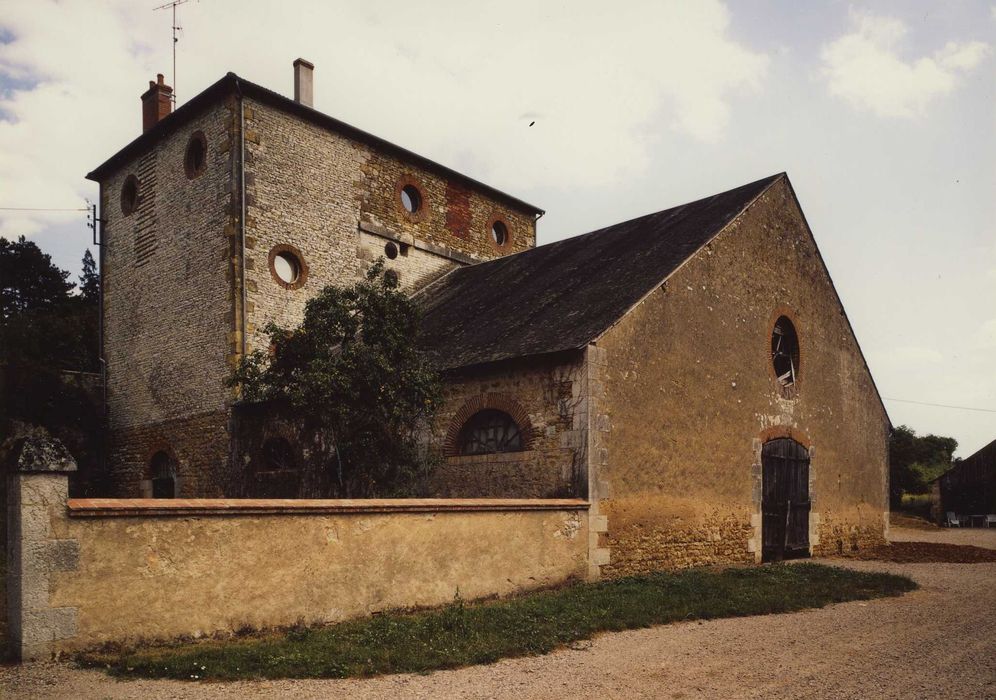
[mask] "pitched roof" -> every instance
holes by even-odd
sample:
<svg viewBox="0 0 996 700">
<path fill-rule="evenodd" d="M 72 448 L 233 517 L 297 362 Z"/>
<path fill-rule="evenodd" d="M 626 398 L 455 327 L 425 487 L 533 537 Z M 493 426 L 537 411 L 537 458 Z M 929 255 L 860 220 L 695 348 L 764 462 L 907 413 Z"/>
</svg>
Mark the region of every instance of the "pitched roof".
<svg viewBox="0 0 996 700">
<path fill-rule="evenodd" d="M 426 288 L 418 297 L 423 310 L 422 345 L 435 355 L 440 369 L 451 369 L 527 356 L 581 348 L 603 333 L 719 232 L 783 174 L 778 174 L 710 197 L 492 261 L 456 269 Z"/>
<path fill-rule="evenodd" d="M 314 124 L 370 145 L 450 179 L 461 181 L 514 207 L 535 215 L 544 213 L 542 209 L 478 181 L 459 172 L 286 97 L 230 72 L 182 105 L 86 175 L 87 179 L 99 181 L 126 162 L 143 152 L 154 142 L 164 135 L 173 132 L 200 114 L 205 107 L 230 94 L 245 95 L 297 116 Z"/>
</svg>

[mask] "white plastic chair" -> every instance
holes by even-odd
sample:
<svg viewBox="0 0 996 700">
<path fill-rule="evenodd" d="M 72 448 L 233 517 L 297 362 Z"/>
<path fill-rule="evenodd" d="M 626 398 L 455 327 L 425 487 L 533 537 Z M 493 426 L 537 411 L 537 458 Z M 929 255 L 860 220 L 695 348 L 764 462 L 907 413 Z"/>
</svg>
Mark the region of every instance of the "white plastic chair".
<svg viewBox="0 0 996 700">
<path fill-rule="evenodd" d="M 964 523 L 964 519 L 957 516 L 955 512 L 950 512 L 950 511 L 946 513 L 946 525 L 949 527 L 963 527 Z"/>
</svg>

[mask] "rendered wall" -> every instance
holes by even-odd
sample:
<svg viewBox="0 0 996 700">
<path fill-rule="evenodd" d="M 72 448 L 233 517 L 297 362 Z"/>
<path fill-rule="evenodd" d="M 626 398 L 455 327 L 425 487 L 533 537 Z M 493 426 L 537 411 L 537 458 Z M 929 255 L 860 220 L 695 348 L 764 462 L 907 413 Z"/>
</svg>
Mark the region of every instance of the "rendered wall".
<svg viewBox="0 0 996 700">
<path fill-rule="evenodd" d="M 602 572 L 617 575 L 659 568 L 757 560 L 760 556 L 760 449 L 766 439 L 790 435 L 811 449 L 811 505 L 810 538 L 814 554 L 829 554 L 882 540 L 886 521 L 888 421 L 811 238 L 785 180 L 775 184 L 741 216 L 598 342 L 600 374 L 594 420 L 593 501 L 607 520 L 612 563 Z M 784 398 L 770 365 L 771 327 L 782 312 L 792 317 L 799 336 L 801 355 L 796 398 Z"/>
<path fill-rule="evenodd" d="M 171 501 L 98 499 L 67 502 L 65 474 L 18 474 L 19 508 L 10 515 L 23 539 L 14 551 L 24 577 L 15 583 L 25 592 L 15 644 L 23 658 L 46 658 L 51 654 L 115 640 L 157 639 L 235 631 L 246 625 L 261 628 L 306 623 L 333 622 L 393 608 L 439 605 L 493 595 L 504 595 L 587 577 L 589 538 L 587 504 L 582 501 L 450 501 L 434 500 L 356 501 Z"/>
</svg>

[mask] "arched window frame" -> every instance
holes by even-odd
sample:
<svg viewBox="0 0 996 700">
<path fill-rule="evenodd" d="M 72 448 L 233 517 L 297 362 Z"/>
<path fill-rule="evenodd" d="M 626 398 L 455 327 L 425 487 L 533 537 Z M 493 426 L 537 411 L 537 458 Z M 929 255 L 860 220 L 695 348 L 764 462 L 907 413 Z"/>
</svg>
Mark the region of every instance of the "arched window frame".
<svg viewBox="0 0 996 700">
<path fill-rule="evenodd" d="M 785 306 L 778 306 L 771 315 L 768 326 L 769 331 L 765 348 L 769 373 L 782 398 L 791 400 L 797 398 L 802 381 L 800 376 L 801 366 L 803 362 L 803 341 L 800 336 L 802 331 L 799 319 L 792 309 Z M 791 353 L 792 365 L 792 374 L 791 381 L 787 383 L 780 377 L 776 369 L 773 340 L 776 334 L 776 328 L 783 319 L 790 324 L 794 334 L 795 344 L 794 352 Z"/>
<path fill-rule="evenodd" d="M 528 413 L 513 395 L 497 392 L 491 392 L 476 396 L 470 399 L 454 414 L 445 438 L 443 447 L 444 454 L 448 457 L 483 456 L 481 455 L 462 455 L 460 437 L 464 427 L 472 417 L 484 410 L 495 410 L 508 414 L 518 427 L 521 436 L 522 452 L 531 450 L 535 435 L 535 431 Z"/>
<path fill-rule="evenodd" d="M 524 451 L 521 428 L 508 413 L 495 409 L 483 409 L 470 417 L 460 430 L 458 447 L 460 455 L 475 455 L 520 452 Z"/>
<path fill-rule="evenodd" d="M 179 493 L 178 482 L 177 460 L 169 449 L 156 449 L 148 459 L 148 484 L 147 493 L 150 498 L 177 498 Z"/>
</svg>

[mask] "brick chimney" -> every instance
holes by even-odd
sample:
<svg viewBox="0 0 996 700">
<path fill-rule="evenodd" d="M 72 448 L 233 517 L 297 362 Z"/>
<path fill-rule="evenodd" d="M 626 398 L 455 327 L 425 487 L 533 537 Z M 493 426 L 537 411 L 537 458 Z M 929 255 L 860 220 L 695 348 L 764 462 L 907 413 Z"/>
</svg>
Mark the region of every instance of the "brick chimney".
<svg viewBox="0 0 996 700">
<path fill-rule="evenodd" d="M 141 97 L 142 103 L 143 133 L 154 127 L 158 122 L 171 113 L 172 105 L 172 88 L 164 83 L 164 78 L 163 74 L 158 74 L 156 82 L 150 81 L 148 90 Z"/>
<path fill-rule="evenodd" d="M 309 107 L 313 107 L 313 77 L 314 65 L 308 61 L 302 58 L 298 58 L 293 62 L 294 70 L 294 100 L 297 102 Z"/>
</svg>

